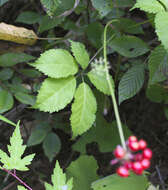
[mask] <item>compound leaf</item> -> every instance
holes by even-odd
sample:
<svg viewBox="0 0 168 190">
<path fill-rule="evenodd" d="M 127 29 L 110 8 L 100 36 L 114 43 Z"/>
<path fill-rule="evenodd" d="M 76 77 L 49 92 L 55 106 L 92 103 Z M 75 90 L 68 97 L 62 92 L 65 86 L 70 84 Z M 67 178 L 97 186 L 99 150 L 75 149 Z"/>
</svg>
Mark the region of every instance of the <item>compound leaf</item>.
<svg viewBox="0 0 168 190">
<path fill-rule="evenodd" d="M 89 62 L 89 57 L 88 53 L 85 48 L 85 47 L 82 43 L 78 42 L 75 42 L 71 40 L 70 43 L 71 41 L 71 51 L 72 51 L 74 56 L 79 64 L 80 64 L 83 69 L 84 69 L 88 66 Z"/>
<path fill-rule="evenodd" d="M 59 78 L 66 77 L 70 75 L 74 75 L 78 70 L 77 64 L 75 63 L 74 59 L 70 53 L 66 50 L 60 49 L 50 49 L 52 50 L 45 51 L 40 57 L 34 64 L 30 64 L 40 71 L 52 78 Z"/>
<path fill-rule="evenodd" d="M 66 172 L 68 176 L 73 176 L 74 181 L 74 185 L 73 190 L 89 190 L 91 189 L 90 186 L 93 181 L 97 179 L 98 179 L 98 175 L 97 175 L 96 171 L 98 168 L 97 162 L 96 161 L 93 157 L 85 155 L 84 156 L 80 156 L 76 161 L 71 162 L 70 166 L 65 170 L 68 172 Z M 89 168 L 89 172 L 88 170 Z"/>
<path fill-rule="evenodd" d="M 19 122 L 18 122 L 16 127 L 11 138 L 10 139 L 10 145 L 8 145 L 8 150 L 10 155 L 9 157 L 6 153 L 1 150 L 0 151 L 0 160 L 2 163 L 4 168 L 7 169 L 11 170 L 14 169 L 22 171 L 25 171 L 29 169 L 25 166 L 30 164 L 32 160 L 35 155 L 36 154 L 32 154 L 27 156 L 23 158 L 21 158 L 25 150 L 26 146 L 27 145 L 22 145 L 23 143 L 23 141 L 21 137 L 19 125 Z"/>
<path fill-rule="evenodd" d="M 50 113 L 61 110 L 62 109 L 69 103 L 70 103 L 74 95 L 76 87 L 76 80 L 72 75 L 71 77 L 65 78 L 56 79 L 50 78 L 45 79 L 45 81 L 43 82 L 38 94 L 36 103 L 34 106 L 34 108 L 38 108 L 42 111 L 46 112 L 50 112 Z"/>
<path fill-rule="evenodd" d="M 115 38 L 115 39 L 111 41 L 110 45 L 112 49 L 116 51 L 123 56 L 131 58 L 139 56 L 144 54 L 149 51 L 149 49 L 146 43 L 139 38 L 134 36 L 123 35 L 123 36 Z"/>
<path fill-rule="evenodd" d="M 63 172 L 59 165 L 58 161 L 57 160 L 53 173 L 52 177 L 51 175 L 52 183 L 54 185 L 51 185 L 45 182 L 45 186 L 46 190 L 54 190 L 52 189 L 57 190 L 71 190 L 72 188 L 73 179 L 72 178 L 66 182 L 66 176 Z"/>
<path fill-rule="evenodd" d="M 144 82 L 144 65 L 142 64 L 138 64 L 129 69 L 123 76 L 119 83 L 119 104 L 125 100 L 130 98 L 134 96 L 141 88 Z"/>
<path fill-rule="evenodd" d="M 155 29 L 159 39 L 164 46 L 167 51 L 168 49 L 168 38 L 167 34 L 168 28 L 168 12 L 158 12 L 160 13 L 156 14 L 155 19 Z"/>
<path fill-rule="evenodd" d="M 164 11 L 164 7 L 156 0 L 149 0 L 151 1 L 145 0 L 137 0 L 137 1 L 134 6 L 131 10 L 137 8 L 138 8 L 143 11 L 151 13 L 157 13 L 163 11 Z"/>
<path fill-rule="evenodd" d="M 75 137 L 78 135 L 80 135 L 88 130 L 92 125 L 95 120 L 95 115 L 97 108 L 96 100 L 89 86 L 84 82 L 80 84 L 75 94 L 75 100 L 73 104 L 72 105 L 72 112 L 70 120 L 71 120 L 71 124 L 73 133 L 73 137 Z"/>
<path fill-rule="evenodd" d="M 156 47 L 152 52 L 149 57 L 149 65 L 148 63 L 149 69 L 149 85 L 152 85 L 158 82 L 160 82 L 166 79 L 166 77 L 164 75 L 164 71 L 166 75 L 168 71 L 168 64 L 167 66 L 168 60 L 168 53 L 161 44 L 160 46 Z"/>
</svg>

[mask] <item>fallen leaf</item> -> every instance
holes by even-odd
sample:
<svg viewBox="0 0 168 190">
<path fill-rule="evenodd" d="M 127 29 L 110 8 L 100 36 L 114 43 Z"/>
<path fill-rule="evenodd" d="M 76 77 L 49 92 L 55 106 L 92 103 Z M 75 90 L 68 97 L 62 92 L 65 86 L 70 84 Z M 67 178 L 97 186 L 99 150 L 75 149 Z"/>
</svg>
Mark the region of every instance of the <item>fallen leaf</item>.
<svg viewBox="0 0 168 190">
<path fill-rule="evenodd" d="M 10 41 L 21 44 L 32 45 L 35 43 L 38 38 L 36 34 L 35 34 L 33 30 L 29 30 L 25 28 L 21 27 L 18 27 L 4 23 L 0 23 L 0 40 Z"/>
</svg>

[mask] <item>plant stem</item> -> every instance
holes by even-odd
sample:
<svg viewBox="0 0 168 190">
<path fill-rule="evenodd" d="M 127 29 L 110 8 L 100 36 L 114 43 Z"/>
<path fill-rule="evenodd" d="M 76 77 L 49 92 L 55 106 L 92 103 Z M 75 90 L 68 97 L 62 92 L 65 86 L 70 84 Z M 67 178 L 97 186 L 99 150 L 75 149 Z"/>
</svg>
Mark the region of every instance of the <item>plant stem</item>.
<svg viewBox="0 0 168 190">
<path fill-rule="evenodd" d="M 126 145 L 124 136 L 121 122 L 120 118 L 117 104 L 115 95 L 115 91 L 111 83 L 110 78 L 108 67 L 107 56 L 106 43 L 107 43 L 106 39 L 107 29 L 109 25 L 113 22 L 119 21 L 117 20 L 111 20 L 113 21 L 109 21 L 106 25 L 104 31 L 104 58 L 106 73 L 106 77 L 108 84 L 112 100 L 115 114 L 118 129 L 121 142 L 123 148 L 126 150 Z"/>
<path fill-rule="evenodd" d="M 11 171 L 4 168 L 3 169 L 4 171 L 11 175 L 15 178 L 29 190 L 32 190 L 32 188 L 30 187 L 23 181 L 17 176 L 15 176 L 17 175 L 11 172 Z"/>
</svg>

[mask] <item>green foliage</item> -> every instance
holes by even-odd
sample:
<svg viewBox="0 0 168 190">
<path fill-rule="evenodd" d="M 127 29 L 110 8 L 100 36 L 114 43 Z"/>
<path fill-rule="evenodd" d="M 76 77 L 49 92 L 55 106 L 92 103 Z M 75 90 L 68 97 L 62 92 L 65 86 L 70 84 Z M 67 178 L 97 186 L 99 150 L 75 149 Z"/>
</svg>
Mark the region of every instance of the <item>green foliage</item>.
<svg viewBox="0 0 168 190">
<path fill-rule="evenodd" d="M 11 93 L 7 92 L 9 91 L 3 90 L 0 89 L 0 113 L 3 113 L 9 110 L 13 107 L 14 101 L 12 96 Z"/>
<path fill-rule="evenodd" d="M 32 160 L 35 155 L 36 154 L 33 154 L 26 156 L 23 158 L 21 158 L 25 150 L 26 146 L 27 145 L 22 145 L 23 141 L 21 137 L 20 131 L 19 122 L 18 122 L 13 134 L 11 138 L 10 139 L 10 145 L 8 145 L 8 151 L 10 155 L 9 157 L 4 151 L 0 150 L 0 160 L 3 165 L 3 168 L 11 170 L 14 169 L 22 171 L 25 171 L 29 169 L 26 166 L 30 164 Z"/>
<path fill-rule="evenodd" d="M 36 103 L 33 108 L 37 108 L 41 110 L 41 111 L 50 112 L 50 113 L 61 110 L 62 109 L 68 104 L 72 101 L 75 92 L 76 86 L 76 80 L 73 76 L 66 78 L 55 79 L 51 78 L 46 78 L 42 85 L 38 94 Z"/>
<path fill-rule="evenodd" d="M 142 88 L 144 81 L 144 65 L 142 64 L 137 64 L 130 68 L 123 76 L 120 81 L 118 89 L 119 97 L 119 103 L 120 105 L 123 101 L 132 97 L 137 93 L 138 93 L 141 88 Z"/>
<path fill-rule="evenodd" d="M 19 101 L 24 104 L 33 105 L 35 104 L 35 96 L 27 94 L 22 92 L 17 92 L 19 93 L 15 93 L 15 98 Z"/>
<path fill-rule="evenodd" d="M 47 14 L 50 16 L 52 16 L 58 7 L 61 2 L 60 0 L 41 0 L 42 5 L 47 9 Z"/>
<path fill-rule="evenodd" d="M 151 53 L 149 57 L 149 62 L 148 67 L 149 65 L 149 85 L 152 85 L 158 82 L 164 81 L 166 78 L 165 74 L 167 74 L 168 70 L 167 61 L 168 63 L 168 53 L 164 48 L 164 47 L 160 45 L 161 46 L 157 46 Z"/>
<path fill-rule="evenodd" d="M 93 157 L 84 155 L 85 156 L 81 156 L 75 161 L 73 161 L 67 169 L 66 172 L 69 177 L 72 176 L 73 176 L 74 181 L 74 185 L 73 190 L 87 190 L 91 189 L 90 186 L 92 182 L 98 178 L 96 171 L 98 168 L 97 162 L 96 161 Z"/>
<path fill-rule="evenodd" d="M 89 57 L 88 53 L 85 48 L 85 47 L 82 43 L 78 42 L 75 42 L 71 40 L 70 42 L 71 44 L 71 51 L 72 51 L 74 56 L 79 64 L 80 64 L 83 69 L 86 69 L 87 65 L 88 67 L 89 61 Z"/>
<path fill-rule="evenodd" d="M 164 46 L 167 51 L 168 49 L 168 38 L 167 34 L 168 26 L 168 12 L 158 12 L 160 13 L 156 14 L 155 19 L 155 30 L 157 34 L 159 39 Z"/>
<path fill-rule="evenodd" d="M 56 155 L 57 154 L 58 154 L 61 148 L 61 142 L 58 136 L 54 133 L 50 132 L 46 137 L 44 140 L 43 145 L 44 152 L 45 154 L 48 158 L 50 162 L 51 162 Z"/>
<path fill-rule="evenodd" d="M 137 57 L 144 54 L 149 51 L 148 45 L 143 41 L 141 39 L 134 36 L 122 35 L 124 36 L 118 37 L 111 41 L 110 45 L 112 49 L 116 51 L 123 56 L 131 58 L 136 57 Z"/>
<path fill-rule="evenodd" d="M 16 19 L 16 23 L 17 22 L 28 24 L 33 24 L 38 23 L 41 19 L 41 15 L 35 12 L 29 11 L 24 11 L 26 12 L 22 12 Z"/>
<path fill-rule="evenodd" d="M 11 125 L 16 127 L 16 124 L 9 120 L 5 117 L 1 115 L 0 116 L 0 120 L 1 120 Z"/>
<path fill-rule="evenodd" d="M 0 2 L 0 6 L 1 6 L 10 0 L 1 0 Z"/>
<path fill-rule="evenodd" d="M 31 61 L 32 60 L 36 58 L 32 56 L 24 53 L 6 53 L 2 55 L 0 55 L 0 67 L 10 67 L 15 65 L 19 63 Z"/>
<path fill-rule="evenodd" d="M 149 0 L 151 1 L 145 0 L 137 0 L 133 8 L 132 9 L 138 8 L 143 11 L 145 11 L 151 13 L 156 13 L 164 11 L 164 7 L 158 2 L 160 1 L 154 0 Z"/>
<path fill-rule="evenodd" d="M 12 78 L 13 74 L 13 70 L 9 68 L 5 68 L 1 70 L 0 73 L 0 80 L 10 80 L 8 79 Z"/>
<path fill-rule="evenodd" d="M 132 175 L 127 178 L 122 178 L 119 176 L 115 174 L 103 178 L 92 183 L 92 188 L 95 190 L 128 190 L 146 190 L 147 186 L 148 186 L 148 182 L 147 177 L 143 176 L 145 175 L 140 176 L 134 175 L 136 174 L 130 174 Z"/>
<path fill-rule="evenodd" d="M 78 86 L 78 87 L 75 94 L 75 99 L 72 105 L 72 113 L 70 118 L 72 127 L 73 137 L 75 137 L 78 135 L 80 135 L 87 131 L 93 124 L 95 120 L 95 114 L 97 109 L 97 105 L 96 100 L 89 86 L 84 82 Z"/>
<path fill-rule="evenodd" d="M 71 190 L 73 186 L 73 180 L 71 177 L 67 182 L 66 177 L 66 176 L 63 172 L 59 165 L 59 164 L 57 160 L 53 173 L 52 177 L 51 175 L 52 183 L 54 185 L 48 184 L 50 183 L 45 182 L 45 186 L 46 190 L 62 190 L 66 189 L 67 190 Z"/>
<path fill-rule="evenodd" d="M 71 75 L 74 75 L 78 70 L 78 68 L 72 56 L 67 50 L 59 49 L 52 49 L 43 53 L 37 61 L 33 64 L 30 64 L 33 66 L 37 69 L 50 77 L 54 78 L 58 78 L 67 77 Z"/>
<path fill-rule="evenodd" d="M 18 190 L 27 190 L 25 187 L 18 185 L 17 188 L 18 186 Z"/>
</svg>

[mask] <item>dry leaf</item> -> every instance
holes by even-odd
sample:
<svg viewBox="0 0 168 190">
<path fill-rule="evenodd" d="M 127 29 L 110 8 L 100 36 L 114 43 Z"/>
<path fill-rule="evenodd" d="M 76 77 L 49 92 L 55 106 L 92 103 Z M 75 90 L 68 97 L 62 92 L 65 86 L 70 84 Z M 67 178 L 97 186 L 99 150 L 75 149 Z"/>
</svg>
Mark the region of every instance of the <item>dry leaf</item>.
<svg viewBox="0 0 168 190">
<path fill-rule="evenodd" d="M 21 27 L 18 27 L 4 23 L 0 23 L 0 40 L 10 41 L 21 44 L 32 45 L 35 43 L 38 38 L 36 34 L 35 34 L 33 30 L 29 30 L 25 28 Z"/>
</svg>

